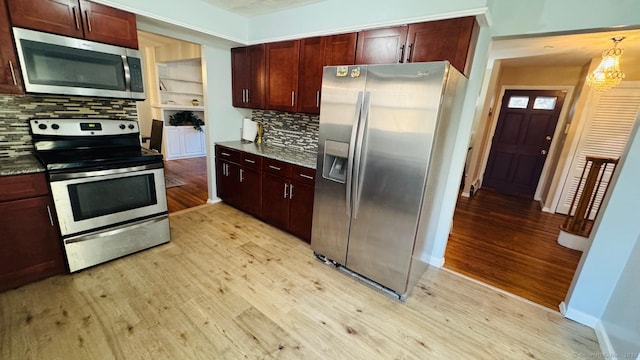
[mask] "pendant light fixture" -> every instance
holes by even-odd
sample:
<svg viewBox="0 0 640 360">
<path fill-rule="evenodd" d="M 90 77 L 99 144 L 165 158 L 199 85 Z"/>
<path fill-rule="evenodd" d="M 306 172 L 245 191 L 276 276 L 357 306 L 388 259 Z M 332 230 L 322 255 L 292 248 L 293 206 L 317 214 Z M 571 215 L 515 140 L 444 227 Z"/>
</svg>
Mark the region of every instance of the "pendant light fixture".
<svg viewBox="0 0 640 360">
<path fill-rule="evenodd" d="M 615 37 L 611 39 L 614 43 L 614 47 L 603 51 L 601 62 L 593 72 L 587 76 L 587 84 L 597 92 L 603 92 L 619 84 L 624 79 L 625 75 L 620 69 L 619 61 L 623 52 L 623 48 L 618 48 L 617 45 L 626 37 Z"/>
</svg>

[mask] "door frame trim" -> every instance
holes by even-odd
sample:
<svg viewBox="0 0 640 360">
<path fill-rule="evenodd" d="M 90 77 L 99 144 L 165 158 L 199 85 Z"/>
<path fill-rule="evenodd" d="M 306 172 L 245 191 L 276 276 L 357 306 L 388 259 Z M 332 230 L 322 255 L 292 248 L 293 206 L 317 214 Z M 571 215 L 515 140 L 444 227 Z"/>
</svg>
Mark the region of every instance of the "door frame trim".
<svg viewBox="0 0 640 360">
<path fill-rule="evenodd" d="M 481 180 L 479 188 L 482 188 L 482 179 L 484 179 L 487 164 L 498 120 L 502 106 L 502 100 L 507 90 L 541 90 L 566 91 L 564 102 L 558 118 L 552 141 L 550 145 L 549 152 L 544 164 L 543 168 L 534 196 L 534 200 L 542 202 L 541 193 L 541 184 L 544 184 L 551 180 L 553 175 L 550 169 L 550 163 L 549 159 L 554 159 L 556 153 L 560 152 L 566 136 L 565 128 L 566 130 L 569 119 L 567 116 L 573 99 L 574 91 L 575 86 L 551 86 L 537 85 L 533 86 L 527 85 L 502 85 L 494 107 L 495 110 L 492 115 L 490 121 L 490 131 L 485 144 L 483 144 L 483 152 L 481 158 L 481 165 L 478 178 Z"/>
</svg>

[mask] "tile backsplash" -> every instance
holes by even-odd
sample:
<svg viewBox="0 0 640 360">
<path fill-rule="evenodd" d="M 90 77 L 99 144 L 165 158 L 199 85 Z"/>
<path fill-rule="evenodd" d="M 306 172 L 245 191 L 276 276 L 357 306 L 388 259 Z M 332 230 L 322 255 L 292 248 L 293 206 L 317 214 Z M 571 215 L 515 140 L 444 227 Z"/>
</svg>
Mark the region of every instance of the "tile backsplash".
<svg viewBox="0 0 640 360">
<path fill-rule="evenodd" d="M 315 152 L 317 151 L 319 124 L 319 116 L 315 115 L 299 113 L 289 113 L 276 111 L 260 110 L 253 110 L 252 115 L 252 120 L 263 124 L 264 128 L 264 139 L 265 143 L 296 148 L 306 151 Z"/>
<path fill-rule="evenodd" d="M 0 157 L 11 157 L 34 152 L 29 129 L 28 120 L 34 118 L 63 118 L 67 117 L 80 118 L 90 118 L 137 119 L 136 101 L 129 100 L 79 97 L 19 95 L 0 95 Z"/>
</svg>

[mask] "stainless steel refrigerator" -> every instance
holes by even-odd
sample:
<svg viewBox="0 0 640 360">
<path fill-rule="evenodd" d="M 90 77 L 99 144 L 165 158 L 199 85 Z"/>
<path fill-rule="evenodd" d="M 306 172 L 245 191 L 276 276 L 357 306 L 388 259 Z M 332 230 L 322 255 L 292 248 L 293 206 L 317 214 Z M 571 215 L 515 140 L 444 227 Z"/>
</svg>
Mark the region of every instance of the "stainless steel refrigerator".
<svg viewBox="0 0 640 360">
<path fill-rule="evenodd" d="M 431 179 L 436 177 L 429 168 L 435 163 L 441 164 L 445 157 L 444 131 L 453 132 L 447 124 L 456 123 L 460 113 L 459 105 L 467 80 L 447 62 L 346 66 L 325 67 L 323 75 L 317 168 L 311 246 L 317 257 L 331 263 L 371 284 L 404 300 L 427 267 L 429 227 L 428 217 L 433 215 L 434 186 Z"/>
</svg>

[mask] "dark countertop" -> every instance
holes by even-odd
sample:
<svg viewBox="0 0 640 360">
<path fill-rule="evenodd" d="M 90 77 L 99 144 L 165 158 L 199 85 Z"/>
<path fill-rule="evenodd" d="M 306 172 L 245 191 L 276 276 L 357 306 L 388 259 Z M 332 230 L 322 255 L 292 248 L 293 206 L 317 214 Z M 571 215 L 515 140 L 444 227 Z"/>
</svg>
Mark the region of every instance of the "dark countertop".
<svg viewBox="0 0 640 360">
<path fill-rule="evenodd" d="M 33 154 L 28 154 L 24 155 L 10 157 L 4 157 L 0 158 L 0 176 L 5 176 L 25 174 L 44 172 L 45 168 L 38 160 Z"/>
<path fill-rule="evenodd" d="M 219 145 L 246 152 L 256 154 L 261 156 L 286 162 L 305 167 L 315 169 L 317 160 L 317 155 L 315 152 L 311 152 L 274 145 L 264 144 L 259 145 L 253 142 L 243 141 L 225 141 L 223 142 L 216 142 L 216 145 Z"/>
</svg>

